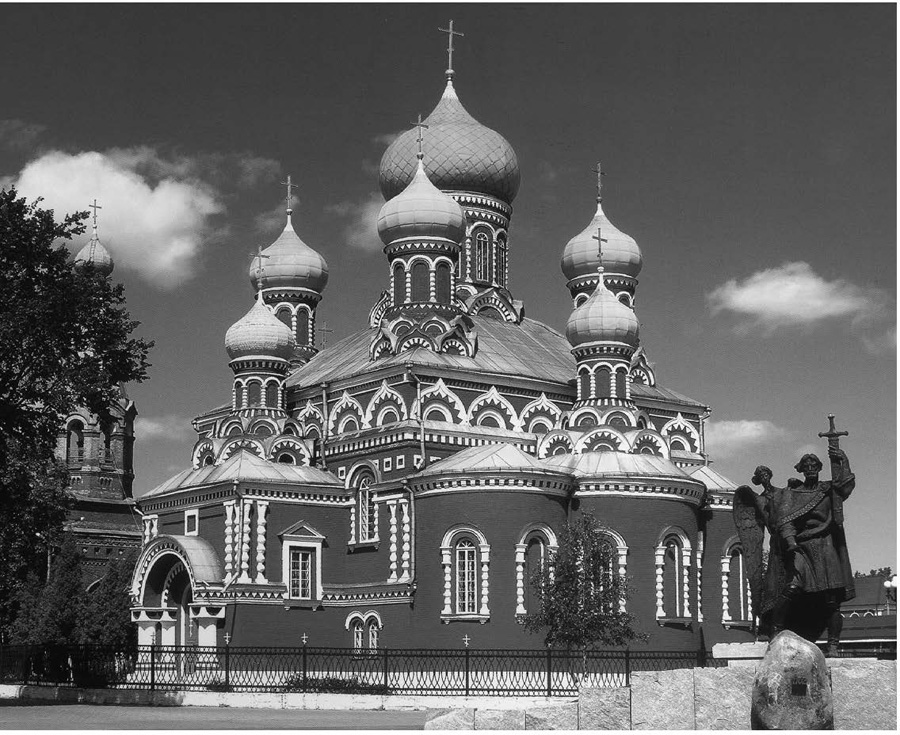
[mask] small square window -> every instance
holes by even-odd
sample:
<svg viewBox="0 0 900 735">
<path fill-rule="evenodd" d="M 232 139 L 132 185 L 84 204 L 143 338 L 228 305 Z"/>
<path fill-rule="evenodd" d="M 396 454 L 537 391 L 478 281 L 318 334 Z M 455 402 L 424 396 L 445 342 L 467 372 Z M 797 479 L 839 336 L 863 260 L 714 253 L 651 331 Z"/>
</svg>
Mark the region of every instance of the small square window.
<svg viewBox="0 0 900 735">
<path fill-rule="evenodd" d="M 399 470 L 405 468 L 405 455 L 400 455 L 396 457 L 396 462 L 395 467 Z"/>
<path fill-rule="evenodd" d="M 385 472 L 389 472 L 391 471 L 393 466 L 392 464 L 392 460 L 389 458 L 385 458 L 383 461 L 383 471 Z"/>
<path fill-rule="evenodd" d="M 198 509 L 184 511 L 184 532 L 186 536 L 198 535 L 199 518 L 198 517 L 199 512 Z"/>
<path fill-rule="evenodd" d="M 337 471 L 337 475 L 339 479 L 345 479 L 346 475 L 346 467 L 339 467 Z"/>
<path fill-rule="evenodd" d="M 374 466 L 376 470 L 379 468 L 379 461 L 378 459 L 374 459 L 370 461 L 372 461 L 372 465 Z"/>
<path fill-rule="evenodd" d="M 421 455 L 417 454 L 413 454 L 413 462 L 415 467 L 417 468 L 421 467 L 422 463 L 422 459 Z"/>
</svg>

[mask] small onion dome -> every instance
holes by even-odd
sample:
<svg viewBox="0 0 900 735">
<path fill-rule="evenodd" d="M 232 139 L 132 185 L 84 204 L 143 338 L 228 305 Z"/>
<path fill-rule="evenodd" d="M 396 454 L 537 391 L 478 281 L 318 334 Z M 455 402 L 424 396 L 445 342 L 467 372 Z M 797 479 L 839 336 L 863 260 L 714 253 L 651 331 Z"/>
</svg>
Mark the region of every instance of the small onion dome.
<svg viewBox="0 0 900 735">
<path fill-rule="evenodd" d="M 410 184 L 399 194 L 383 205 L 378 216 L 377 227 L 379 235 L 386 245 L 402 238 L 442 238 L 458 243 L 465 237 L 465 216 L 460 206 L 449 196 L 445 194 L 433 185 L 426 174 L 423 162 L 419 159 L 416 171 Z"/>
<path fill-rule="evenodd" d="M 272 314 L 263 302 L 261 290 L 254 304 L 247 314 L 235 323 L 227 330 L 225 338 L 225 348 L 231 360 L 251 356 L 274 357 L 289 360 L 294 352 L 295 340 L 290 329 Z"/>
<path fill-rule="evenodd" d="M 588 299 L 571 313 L 566 326 L 566 337 L 573 348 L 596 342 L 620 342 L 636 348 L 639 343 L 639 323 L 634 311 L 620 301 L 616 297 L 606 286 L 601 272 L 597 287 Z"/>
<path fill-rule="evenodd" d="M 426 173 L 436 187 L 445 191 L 463 191 L 486 194 L 511 204 L 517 193 L 520 182 L 519 164 L 514 150 L 502 135 L 476 121 L 463 107 L 456 94 L 452 80 L 448 80 L 445 90 L 438 104 L 424 122 L 428 127 L 426 142 Z M 414 177 L 418 132 L 411 128 L 394 140 L 384 153 L 380 165 L 380 189 L 386 200 L 396 196 L 407 187 Z"/>
<path fill-rule="evenodd" d="M 74 260 L 76 264 L 81 263 L 92 263 L 97 272 L 107 277 L 113 270 L 114 266 L 114 262 L 112 257 L 108 250 L 101 244 L 99 239 L 93 239 L 79 251 Z"/>
<path fill-rule="evenodd" d="M 262 251 L 263 257 L 264 288 L 284 288 L 289 287 L 302 288 L 322 294 L 328 280 L 328 265 L 321 255 L 302 241 L 293 229 L 289 212 L 285 229 L 274 243 Z M 250 281 L 255 290 L 259 288 L 258 262 L 255 258 L 249 270 Z"/>
<path fill-rule="evenodd" d="M 584 230 L 569 241 L 565 248 L 561 263 L 562 272 L 568 280 L 595 273 L 598 267 L 598 244 L 596 238 L 599 226 L 604 239 L 602 256 L 604 272 L 611 274 L 622 274 L 636 278 L 642 269 L 642 254 L 635 240 L 615 227 L 606 216 L 599 201 L 596 214 Z"/>
</svg>

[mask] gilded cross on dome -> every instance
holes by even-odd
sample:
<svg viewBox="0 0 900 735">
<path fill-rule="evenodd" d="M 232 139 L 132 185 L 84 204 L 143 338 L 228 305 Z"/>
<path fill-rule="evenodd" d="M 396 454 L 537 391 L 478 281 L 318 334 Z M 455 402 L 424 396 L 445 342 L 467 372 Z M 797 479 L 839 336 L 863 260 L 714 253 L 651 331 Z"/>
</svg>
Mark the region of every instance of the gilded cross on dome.
<svg viewBox="0 0 900 735">
<path fill-rule="evenodd" d="M 453 69 L 452 59 L 453 51 L 453 35 L 463 37 L 463 33 L 454 30 L 453 23 L 454 25 L 452 18 L 449 22 L 449 29 L 439 28 L 439 31 L 448 34 L 448 62 L 447 75 L 452 78 L 454 72 Z"/>
<path fill-rule="evenodd" d="M 594 170 L 597 175 L 597 201 L 600 202 L 602 201 L 602 176 L 606 176 L 606 172 L 602 171 L 601 163 L 599 162 Z"/>
<path fill-rule="evenodd" d="M 417 158 L 422 161 L 423 158 L 423 138 L 422 129 L 428 129 L 429 125 L 425 124 L 422 120 L 421 112 L 419 113 L 417 122 L 409 123 L 413 126 L 417 128 L 417 139 L 418 149 Z"/>
<path fill-rule="evenodd" d="M 290 175 L 287 175 L 287 181 L 280 182 L 287 187 L 286 200 L 287 205 L 286 210 L 289 215 L 292 213 L 292 209 L 291 205 L 292 199 L 292 189 L 296 189 L 299 188 L 298 185 L 293 184 Z"/>
<path fill-rule="evenodd" d="M 98 235 L 97 214 L 97 210 L 103 207 L 97 203 L 96 197 L 88 207 L 93 210 L 92 235 L 90 243 L 91 246 L 89 255 L 89 259 L 93 261 L 96 245 L 99 240 Z"/>
<path fill-rule="evenodd" d="M 271 256 L 263 254 L 263 250 L 261 246 L 259 246 L 257 252 L 251 256 L 256 262 L 257 281 L 260 285 L 260 294 L 263 286 L 264 270 L 263 259 L 269 259 Z"/>
</svg>

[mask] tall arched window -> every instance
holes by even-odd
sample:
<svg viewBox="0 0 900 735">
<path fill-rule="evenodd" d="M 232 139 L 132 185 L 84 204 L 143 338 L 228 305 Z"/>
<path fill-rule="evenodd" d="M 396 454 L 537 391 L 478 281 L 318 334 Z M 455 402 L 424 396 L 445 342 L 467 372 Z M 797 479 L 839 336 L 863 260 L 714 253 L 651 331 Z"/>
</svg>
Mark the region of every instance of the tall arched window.
<svg viewBox="0 0 900 735">
<path fill-rule="evenodd" d="M 507 283 L 508 251 L 507 244 L 505 238 L 501 236 L 497 242 L 497 266 L 496 281 L 498 285 L 505 287 Z"/>
<path fill-rule="evenodd" d="M 479 230 L 475 237 L 475 252 L 476 280 L 481 281 L 490 281 L 490 240 L 488 235 L 485 231 Z"/>
<path fill-rule="evenodd" d="M 297 309 L 296 316 L 296 321 L 295 340 L 297 345 L 302 346 L 308 346 L 310 343 L 310 312 L 301 307 Z"/>
<path fill-rule="evenodd" d="M 595 372 L 595 396 L 598 398 L 610 398 L 610 380 L 611 374 L 610 369 L 606 366 L 600 366 Z"/>
<path fill-rule="evenodd" d="M 429 266 L 424 262 L 420 260 L 413 265 L 412 272 L 412 302 L 426 302 L 430 300 L 430 275 Z"/>
<path fill-rule="evenodd" d="M 259 406 L 261 401 L 261 383 L 254 381 L 247 384 L 247 405 L 251 407 Z"/>
<path fill-rule="evenodd" d="M 84 458 L 84 423 L 78 420 L 74 420 L 68 425 L 67 440 L 67 457 L 69 462 L 82 461 Z"/>
<path fill-rule="evenodd" d="M 587 400 L 591 397 L 591 393 L 590 389 L 592 380 L 590 372 L 588 370 L 584 370 L 579 373 L 579 400 Z"/>
<path fill-rule="evenodd" d="M 683 608 L 681 582 L 683 576 L 682 561 L 682 547 L 677 537 L 671 537 L 666 540 L 665 547 L 665 565 L 663 585 L 664 608 L 666 617 L 678 618 L 683 617 Z"/>
<path fill-rule="evenodd" d="M 266 386 L 266 393 L 265 406 L 272 408 L 279 408 L 279 395 L 278 384 L 269 381 Z"/>
<path fill-rule="evenodd" d="M 364 629 L 365 627 L 364 622 L 361 618 L 357 618 L 352 622 L 353 644 L 354 653 L 362 653 L 364 649 Z"/>
<path fill-rule="evenodd" d="M 626 398 L 626 394 L 627 372 L 623 370 L 620 370 L 616 372 L 615 378 L 616 392 L 616 397 L 623 400 Z"/>
<path fill-rule="evenodd" d="M 403 264 L 399 262 L 395 264 L 393 271 L 393 302 L 394 306 L 402 304 L 406 301 L 406 272 Z"/>
<path fill-rule="evenodd" d="M 543 534 L 535 533 L 528 538 L 526 542 L 524 578 L 525 589 L 524 602 L 526 611 L 534 613 L 538 612 L 540 608 L 540 599 L 534 585 L 535 576 L 542 575 L 548 561 L 548 543 Z"/>
<path fill-rule="evenodd" d="M 235 383 L 235 409 L 238 410 L 243 408 L 244 402 L 244 393 L 245 393 L 243 384 L 239 383 Z"/>
<path fill-rule="evenodd" d="M 477 571 L 477 551 L 474 543 L 470 537 L 462 537 L 456 542 L 454 550 L 454 560 L 456 576 L 455 595 L 455 604 L 454 609 L 456 614 L 468 614 L 477 612 L 477 594 L 478 588 Z"/>
<path fill-rule="evenodd" d="M 682 529 L 671 528 L 662 533 L 656 549 L 656 588 L 657 604 L 656 615 L 657 619 L 690 618 L 689 587 L 691 561 L 691 547 L 687 536 Z"/>
<path fill-rule="evenodd" d="M 278 319 L 290 329 L 292 329 L 292 314 L 290 309 L 285 306 L 278 309 L 275 314 Z"/>
<path fill-rule="evenodd" d="M 730 622 L 748 622 L 752 619 L 749 581 L 746 575 L 742 550 L 740 544 L 733 544 L 727 551 L 722 563 L 723 581 L 723 590 L 726 596 L 723 602 L 723 623 Z"/>
<path fill-rule="evenodd" d="M 358 530 L 357 541 L 362 542 L 376 540 L 378 536 L 376 505 L 374 501 L 374 495 L 371 489 L 374 479 L 370 473 L 366 472 L 359 476 L 357 483 L 356 514 Z"/>
<path fill-rule="evenodd" d="M 445 262 L 441 262 L 436 265 L 435 279 L 436 301 L 442 304 L 449 304 L 451 300 L 451 283 L 450 266 Z"/>
</svg>

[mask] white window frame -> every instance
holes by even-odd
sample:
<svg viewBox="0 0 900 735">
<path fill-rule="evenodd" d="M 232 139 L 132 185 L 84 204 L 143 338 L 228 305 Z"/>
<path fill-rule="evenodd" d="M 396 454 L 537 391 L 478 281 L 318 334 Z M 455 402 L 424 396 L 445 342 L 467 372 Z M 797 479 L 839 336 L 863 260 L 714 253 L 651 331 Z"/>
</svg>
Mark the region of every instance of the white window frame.
<svg viewBox="0 0 900 735">
<path fill-rule="evenodd" d="M 476 620 L 485 624 L 490 618 L 489 598 L 490 592 L 490 547 L 483 533 L 473 526 L 465 525 L 458 525 L 450 528 L 444 535 L 440 547 L 444 580 L 443 605 L 441 612 L 441 619 L 445 624 L 455 620 Z M 458 545 L 463 537 L 468 537 L 474 548 L 474 593 L 475 609 L 470 612 L 461 612 L 458 596 L 459 586 Z"/>
<path fill-rule="evenodd" d="M 282 534 L 282 583 L 286 587 L 283 596 L 285 601 L 320 601 L 323 597 L 322 562 L 325 537 L 307 525 L 306 527 L 310 534 Z M 291 596 L 291 554 L 294 550 L 312 552 L 311 569 L 313 576 L 313 582 L 311 592 L 313 596 L 308 600 L 304 598 Z"/>
<path fill-rule="evenodd" d="M 184 511 L 184 536 L 195 536 L 199 535 L 199 509 L 190 509 Z M 194 531 L 189 530 L 189 519 L 193 518 L 194 524 Z"/>
<path fill-rule="evenodd" d="M 405 468 L 405 455 L 397 455 L 395 463 L 395 467 L 398 471 Z"/>
<path fill-rule="evenodd" d="M 393 463 L 391 458 L 385 458 L 383 461 L 383 472 L 390 472 L 393 467 Z"/>
</svg>

